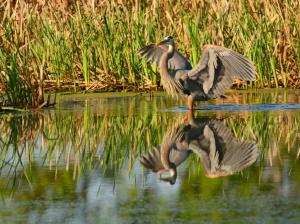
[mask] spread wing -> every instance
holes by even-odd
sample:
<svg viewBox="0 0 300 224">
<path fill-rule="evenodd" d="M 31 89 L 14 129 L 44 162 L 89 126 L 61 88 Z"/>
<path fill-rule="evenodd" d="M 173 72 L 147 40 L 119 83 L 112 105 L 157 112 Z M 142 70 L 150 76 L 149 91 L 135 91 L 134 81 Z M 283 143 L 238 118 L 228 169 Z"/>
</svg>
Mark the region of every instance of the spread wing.
<svg viewBox="0 0 300 224">
<path fill-rule="evenodd" d="M 252 62 L 244 56 L 232 50 L 222 47 L 210 45 L 204 46 L 204 48 L 202 57 L 197 66 L 188 73 L 188 78 L 194 81 L 203 87 L 204 93 L 213 98 L 219 97 L 221 95 L 231 86 L 236 79 L 245 80 L 251 81 L 256 79 L 256 73 L 255 68 Z"/>
<path fill-rule="evenodd" d="M 255 143 L 250 141 L 240 141 L 234 137 L 234 136 L 225 125 L 218 121 L 215 121 L 212 128 L 216 135 L 219 146 L 222 151 L 222 157 L 220 163 L 220 167 L 219 169 L 226 173 L 231 174 L 239 171 L 249 166 L 254 163 L 257 159 L 259 154 L 258 155 L 258 150 Z"/>
<path fill-rule="evenodd" d="M 163 53 L 167 52 L 168 48 L 167 44 L 159 46 L 158 46 L 154 44 L 149 44 L 151 45 L 146 46 L 138 51 L 138 55 L 147 59 L 147 61 L 151 63 L 155 63 L 158 67 L 159 65 L 160 59 L 163 54 Z M 176 50 L 175 51 L 173 57 L 169 60 L 168 64 L 168 68 L 170 69 L 179 70 L 188 70 L 192 69 L 192 67 L 190 63 L 181 53 Z"/>
<path fill-rule="evenodd" d="M 243 169 L 249 166 L 255 162 L 258 156 L 257 148 L 254 142 L 244 141 L 238 141 L 230 131 L 225 125 L 218 121 L 210 121 L 210 123 L 205 126 L 203 130 L 203 135 L 196 141 L 192 141 L 189 147 L 192 151 L 198 155 L 203 163 L 207 176 L 212 178 L 217 177 L 230 175 Z"/>
<path fill-rule="evenodd" d="M 143 155 L 140 159 L 141 164 L 145 167 L 152 170 L 154 172 L 159 172 L 164 170 L 163 163 L 162 165 L 161 158 L 161 150 L 159 145 L 156 149 L 156 147 L 145 155 Z M 186 150 L 181 150 L 171 149 L 169 157 L 170 161 L 176 165 L 176 167 L 180 165 L 183 161 L 185 161 L 189 155 L 190 152 Z"/>
<path fill-rule="evenodd" d="M 190 151 L 188 150 L 179 150 L 176 146 L 176 142 L 181 140 L 183 136 L 183 127 L 176 123 L 170 127 L 165 134 L 162 141 L 161 145 L 149 152 L 145 155 L 140 158 L 140 162 L 147 168 L 151 169 L 154 172 L 159 172 L 164 170 L 165 169 L 162 163 L 161 159 L 163 156 L 163 158 L 167 157 L 167 158 L 170 162 L 174 163 L 176 167 L 180 165 L 184 160 L 186 160 L 190 153 Z"/>
</svg>

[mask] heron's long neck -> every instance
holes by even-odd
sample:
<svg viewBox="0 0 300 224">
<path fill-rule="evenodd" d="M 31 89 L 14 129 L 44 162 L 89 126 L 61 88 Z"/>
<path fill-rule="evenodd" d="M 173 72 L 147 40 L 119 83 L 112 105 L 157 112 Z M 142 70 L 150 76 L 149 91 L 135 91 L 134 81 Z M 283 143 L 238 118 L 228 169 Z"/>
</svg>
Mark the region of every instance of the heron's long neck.
<svg viewBox="0 0 300 224">
<path fill-rule="evenodd" d="M 167 76 L 165 75 L 171 76 L 171 75 L 168 69 L 168 63 L 169 59 L 173 57 L 175 49 L 175 46 L 171 45 L 168 46 L 168 51 L 162 55 L 159 65 L 160 70 L 160 74 L 163 76 Z"/>
<path fill-rule="evenodd" d="M 170 169 L 174 167 L 173 163 L 171 163 L 169 158 L 171 149 L 171 146 L 170 145 L 166 145 L 166 146 L 161 145 L 161 161 L 164 168 L 169 170 Z"/>
<path fill-rule="evenodd" d="M 161 78 L 161 82 L 167 92 L 168 93 L 173 96 L 179 96 L 177 95 L 182 89 L 182 87 L 178 81 L 176 81 L 174 75 L 176 73 L 171 73 L 168 68 L 168 63 L 169 59 L 173 57 L 175 50 L 175 46 L 173 45 L 169 45 L 168 50 L 167 52 L 162 55 L 160 61 L 159 65 Z"/>
</svg>

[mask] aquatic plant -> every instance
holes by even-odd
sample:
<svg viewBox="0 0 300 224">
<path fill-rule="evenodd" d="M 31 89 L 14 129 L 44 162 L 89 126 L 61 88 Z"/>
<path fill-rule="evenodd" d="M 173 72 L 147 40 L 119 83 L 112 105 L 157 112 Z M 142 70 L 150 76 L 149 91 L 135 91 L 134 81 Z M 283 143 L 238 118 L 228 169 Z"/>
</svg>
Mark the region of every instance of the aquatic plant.
<svg viewBox="0 0 300 224">
<path fill-rule="evenodd" d="M 50 103 L 50 93 L 46 101 L 44 98 L 43 83 L 43 68 L 39 68 L 39 75 L 31 74 L 24 62 L 20 62 L 20 55 L 18 51 L 16 52 L 5 53 L 4 49 L 0 49 L 0 65 L 2 69 L 2 74 L 0 74 L 0 83 L 4 86 L 0 94 L 0 110 L 23 110 L 18 108 L 18 107 L 35 109 L 40 108 L 47 106 L 53 105 L 56 103 Z"/>
</svg>

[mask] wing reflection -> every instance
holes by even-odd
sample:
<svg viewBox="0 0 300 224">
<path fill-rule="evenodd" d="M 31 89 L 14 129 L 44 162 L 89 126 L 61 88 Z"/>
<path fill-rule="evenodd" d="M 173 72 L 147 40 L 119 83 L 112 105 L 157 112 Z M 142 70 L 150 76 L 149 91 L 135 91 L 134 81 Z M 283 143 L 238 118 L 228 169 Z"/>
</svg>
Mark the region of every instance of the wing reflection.
<svg viewBox="0 0 300 224">
<path fill-rule="evenodd" d="M 190 153 L 195 153 L 203 164 L 205 171 L 205 175 L 210 178 L 214 178 L 218 177 L 231 175 L 249 166 L 255 162 L 258 156 L 258 151 L 255 142 L 247 141 L 242 141 L 236 138 L 228 128 L 221 121 L 206 117 L 196 118 L 190 115 L 188 121 L 183 124 L 176 124 L 171 127 L 164 136 L 162 143 L 146 154 L 141 157 L 140 161 L 142 165 L 151 170 L 160 174 L 160 179 L 169 183 L 169 184 L 175 184 L 177 176 L 177 167 L 189 157 Z M 161 176 L 165 172 L 169 172 L 169 176 L 165 177 Z"/>
</svg>

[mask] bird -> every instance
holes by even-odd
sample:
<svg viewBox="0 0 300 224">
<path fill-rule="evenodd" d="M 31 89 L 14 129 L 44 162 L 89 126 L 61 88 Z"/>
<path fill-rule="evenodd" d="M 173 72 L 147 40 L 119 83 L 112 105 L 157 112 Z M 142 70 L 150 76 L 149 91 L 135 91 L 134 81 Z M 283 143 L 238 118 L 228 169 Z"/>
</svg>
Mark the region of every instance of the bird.
<svg viewBox="0 0 300 224">
<path fill-rule="evenodd" d="M 204 45 L 202 51 L 202 56 L 197 65 L 193 68 L 189 60 L 176 50 L 175 42 L 172 36 L 167 36 L 162 41 L 157 44 L 150 44 L 142 48 L 138 52 L 138 56 L 145 59 L 152 64 L 156 64 L 159 69 L 162 84 L 167 93 L 174 97 L 185 96 L 189 110 L 194 110 L 194 101 L 203 101 L 220 97 L 223 97 L 226 90 L 233 84 L 235 80 L 243 80 L 252 81 L 256 80 L 256 70 L 254 64 L 248 58 L 237 52 L 224 47 L 213 45 Z"/>
<path fill-rule="evenodd" d="M 191 151 L 187 150 L 177 150 L 176 147 L 175 142 L 182 137 L 181 135 L 183 134 L 182 129 L 183 128 L 176 124 L 169 128 L 167 132 L 164 136 L 161 144 L 155 147 L 145 155 L 143 155 L 140 159 L 141 164 L 145 167 L 152 170 L 154 172 L 160 174 L 160 179 L 166 182 L 171 185 L 175 184 L 177 177 L 177 167 L 183 162 L 187 159 Z M 169 177 L 162 177 L 164 172 L 169 172 Z"/>
<path fill-rule="evenodd" d="M 242 141 L 236 138 L 229 129 L 225 126 L 223 122 L 219 120 L 207 117 L 196 118 L 192 117 L 190 121 L 186 122 L 182 125 L 172 126 L 166 133 L 161 144 L 151 150 L 140 158 L 140 161 L 143 166 L 155 172 L 160 174 L 160 179 L 172 185 L 175 184 L 177 176 L 177 167 L 181 164 L 193 153 L 198 157 L 203 165 L 205 176 L 209 178 L 214 178 L 231 175 L 253 164 L 257 159 L 259 154 L 255 142 L 251 141 Z M 169 177 L 162 177 L 163 172 L 169 172 Z"/>
</svg>

